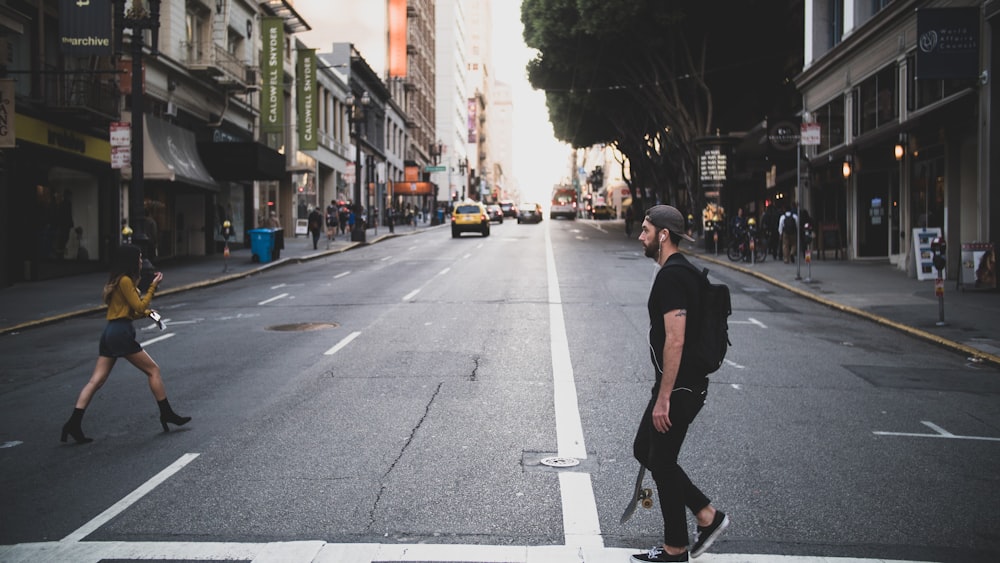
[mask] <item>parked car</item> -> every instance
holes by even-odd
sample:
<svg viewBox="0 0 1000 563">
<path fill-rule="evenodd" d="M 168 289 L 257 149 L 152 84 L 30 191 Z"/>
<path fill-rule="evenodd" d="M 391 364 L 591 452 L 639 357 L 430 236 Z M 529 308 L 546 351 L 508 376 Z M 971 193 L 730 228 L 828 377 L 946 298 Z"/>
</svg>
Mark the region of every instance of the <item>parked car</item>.
<svg viewBox="0 0 1000 563">
<path fill-rule="evenodd" d="M 612 208 L 606 205 L 595 205 L 592 210 L 592 215 L 593 219 L 602 220 L 608 220 L 614 218 L 614 212 Z"/>
<path fill-rule="evenodd" d="M 487 206 L 487 213 L 491 222 L 496 222 L 502 225 L 504 218 L 504 214 L 501 207 L 498 205 L 495 204 Z"/>
<path fill-rule="evenodd" d="M 463 203 L 456 205 L 452 214 L 452 225 L 451 229 L 453 238 L 459 237 L 462 232 L 479 232 L 484 238 L 490 235 L 490 220 L 485 206 L 481 203 L 473 201 L 468 201 Z"/>
<path fill-rule="evenodd" d="M 500 201 L 500 206 L 502 210 L 505 217 L 517 218 L 518 213 L 518 209 L 516 205 L 513 201 L 507 200 Z"/>
<path fill-rule="evenodd" d="M 538 223 L 542 221 L 543 217 L 543 213 L 541 205 L 537 203 L 522 203 L 517 210 L 518 214 L 517 219 L 518 224 L 525 223 Z"/>
</svg>

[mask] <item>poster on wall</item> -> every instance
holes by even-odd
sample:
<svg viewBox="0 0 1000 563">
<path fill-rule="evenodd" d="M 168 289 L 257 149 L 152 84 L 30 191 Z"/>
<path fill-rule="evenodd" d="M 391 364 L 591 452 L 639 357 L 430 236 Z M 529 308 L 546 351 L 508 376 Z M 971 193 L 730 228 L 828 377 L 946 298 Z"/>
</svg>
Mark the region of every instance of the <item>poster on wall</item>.
<svg viewBox="0 0 1000 563">
<path fill-rule="evenodd" d="M 933 258 L 934 254 L 931 248 L 931 244 L 934 239 L 941 236 L 941 228 L 915 228 L 913 231 L 913 238 L 915 251 L 917 280 L 929 280 L 937 278 L 937 272 L 933 265 Z M 941 278 L 946 280 L 946 271 L 942 271 Z"/>
<path fill-rule="evenodd" d="M 963 243 L 961 247 L 961 289 L 992 290 L 997 289 L 996 273 L 996 253 L 992 242 L 973 242 L 971 243 Z"/>
</svg>

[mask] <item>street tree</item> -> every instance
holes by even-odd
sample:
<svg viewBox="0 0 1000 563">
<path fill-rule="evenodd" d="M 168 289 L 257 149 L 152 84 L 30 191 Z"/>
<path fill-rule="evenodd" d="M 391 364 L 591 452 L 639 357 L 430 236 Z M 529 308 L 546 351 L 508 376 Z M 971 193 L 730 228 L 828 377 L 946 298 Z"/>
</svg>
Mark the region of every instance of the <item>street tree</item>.
<svg viewBox="0 0 1000 563">
<path fill-rule="evenodd" d="M 615 146 L 628 162 L 626 181 L 639 200 L 647 195 L 688 210 L 703 204 L 696 192 L 697 150 L 695 140 L 711 135 L 746 130 L 770 113 L 790 113 L 798 104 L 790 78 L 801 69 L 802 0 L 740 0 L 523 0 L 521 12 L 525 43 L 538 51 L 526 68 L 531 86 L 543 90 L 556 137 L 578 148 L 604 142 Z"/>
</svg>

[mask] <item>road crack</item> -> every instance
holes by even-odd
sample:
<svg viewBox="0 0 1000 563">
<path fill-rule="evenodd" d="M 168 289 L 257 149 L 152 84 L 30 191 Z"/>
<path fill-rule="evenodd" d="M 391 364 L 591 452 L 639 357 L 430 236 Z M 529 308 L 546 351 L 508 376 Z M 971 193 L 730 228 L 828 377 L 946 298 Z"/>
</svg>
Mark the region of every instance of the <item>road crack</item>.
<svg viewBox="0 0 1000 563">
<path fill-rule="evenodd" d="M 444 383 L 440 381 L 430 397 L 426 406 L 423 414 L 412 429 L 410 434 L 406 440 L 399 453 L 379 479 L 380 486 L 370 512 L 369 517 L 368 531 L 371 531 L 375 524 L 377 511 L 382 497 L 385 492 L 387 487 L 386 483 L 389 476 L 403 457 L 414 440 L 417 433 L 428 416 L 433 405 Z"/>
</svg>

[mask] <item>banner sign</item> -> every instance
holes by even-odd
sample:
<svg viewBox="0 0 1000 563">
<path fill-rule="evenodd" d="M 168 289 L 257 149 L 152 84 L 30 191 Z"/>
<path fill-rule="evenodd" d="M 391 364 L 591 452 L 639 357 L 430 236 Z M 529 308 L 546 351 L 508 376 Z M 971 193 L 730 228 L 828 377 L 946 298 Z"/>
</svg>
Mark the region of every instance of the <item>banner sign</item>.
<svg viewBox="0 0 1000 563">
<path fill-rule="evenodd" d="M 110 0 L 59 0 L 59 42 L 61 51 L 69 56 L 112 55 L 112 41 L 113 43 L 111 4 Z"/>
<path fill-rule="evenodd" d="M 406 78 L 407 72 L 407 0 L 388 0 L 388 43 L 389 77 L 394 78 Z"/>
<path fill-rule="evenodd" d="M 923 8 L 917 10 L 916 79 L 961 79 L 974 78 L 979 75 L 978 65 L 980 45 L 979 32 L 980 28 L 979 7 L 965 8 Z"/>
<path fill-rule="evenodd" d="M 300 150 L 314 150 L 318 149 L 317 134 L 317 118 L 318 108 L 316 74 L 316 49 L 298 49 L 297 54 L 297 71 L 296 86 L 298 133 Z"/>
<path fill-rule="evenodd" d="M 14 123 L 15 107 L 14 79 L 0 79 L 0 148 L 11 148 L 15 147 L 16 141 L 16 136 Z"/>
<path fill-rule="evenodd" d="M 821 125 L 817 123 L 803 123 L 801 126 L 801 132 L 800 136 L 801 144 L 805 146 L 813 146 L 821 144 Z"/>
<path fill-rule="evenodd" d="M 467 104 L 468 122 L 467 120 L 468 136 L 467 143 L 472 144 L 477 143 L 477 131 L 476 127 L 477 117 L 477 102 L 475 98 L 469 98 Z"/>
<path fill-rule="evenodd" d="M 263 40 L 263 58 L 261 62 L 263 83 L 261 94 L 261 132 L 266 134 L 271 133 L 283 134 L 284 122 L 284 74 L 283 70 L 284 58 L 284 26 L 283 19 L 279 17 L 263 17 L 261 25 Z"/>
</svg>

